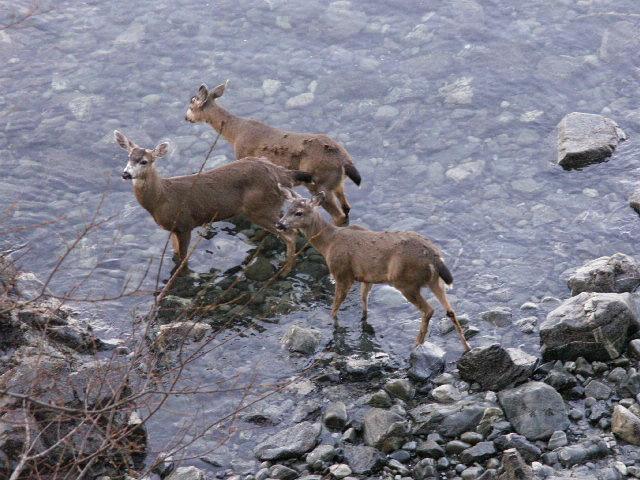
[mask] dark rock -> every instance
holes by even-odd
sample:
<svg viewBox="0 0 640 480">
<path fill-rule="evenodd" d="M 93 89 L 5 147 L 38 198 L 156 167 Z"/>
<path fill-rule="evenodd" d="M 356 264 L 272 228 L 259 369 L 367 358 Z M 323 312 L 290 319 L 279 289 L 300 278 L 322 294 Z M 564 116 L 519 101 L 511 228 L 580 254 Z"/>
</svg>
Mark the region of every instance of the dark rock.
<svg viewBox="0 0 640 480">
<path fill-rule="evenodd" d="M 503 473 L 498 478 L 498 480 L 534 480 L 533 471 L 522 458 L 518 450 L 514 449 L 509 449 L 504 451 L 502 459 L 502 463 Z"/>
<path fill-rule="evenodd" d="M 406 401 L 411 400 L 415 395 L 415 389 L 408 380 L 404 379 L 391 379 L 385 384 L 384 389 L 391 395 Z"/>
<path fill-rule="evenodd" d="M 542 451 L 535 445 L 527 440 L 524 436 L 514 433 L 508 433 L 510 434 L 498 436 L 494 441 L 495 445 L 501 450 L 516 449 L 526 461 L 530 463 L 540 458 Z"/>
<path fill-rule="evenodd" d="M 471 383 L 476 382 L 480 384 L 484 390 L 492 390 L 497 391 L 507 387 L 527 380 L 534 371 L 538 361 L 536 357 L 531 356 L 519 349 L 513 348 L 504 349 L 499 343 L 484 347 L 476 347 L 465 353 L 458 362 L 458 367 L 461 378 Z"/>
<path fill-rule="evenodd" d="M 553 453 L 557 454 L 557 460 L 565 466 L 570 466 L 585 462 L 592 459 L 604 457 L 610 453 L 609 449 L 605 441 L 601 439 L 592 439 L 579 444 L 570 445 L 556 449 Z"/>
<path fill-rule="evenodd" d="M 612 391 L 610 387 L 598 380 L 592 380 L 586 385 L 584 393 L 586 395 L 584 396 L 596 398 L 598 400 L 605 400 L 609 398 Z"/>
<path fill-rule="evenodd" d="M 632 209 L 639 215 L 640 215 L 640 190 L 637 190 L 630 195 L 629 200 L 629 204 Z"/>
<path fill-rule="evenodd" d="M 426 440 L 419 444 L 416 450 L 417 455 L 421 457 L 427 457 L 437 459 L 443 457 L 445 453 L 444 449 L 440 445 L 434 441 L 430 440 Z"/>
<path fill-rule="evenodd" d="M 559 393 L 550 386 L 541 382 L 529 382 L 518 387 L 500 392 L 498 396 L 506 416 L 516 431 L 530 440 L 548 439 L 554 431 L 566 429 L 569 425 L 569 421 L 564 403 Z"/>
<path fill-rule="evenodd" d="M 460 440 L 452 440 L 446 444 L 445 449 L 447 454 L 452 454 L 456 455 L 467 449 L 472 446 Z"/>
<path fill-rule="evenodd" d="M 435 464 L 434 460 L 429 458 L 424 458 L 417 463 L 414 467 L 413 472 L 413 478 L 416 480 L 437 480 L 439 477 Z"/>
<path fill-rule="evenodd" d="M 482 462 L 487 459 L 495 455 L 496 451 L 493 442 L 485 441 L 480 442 L 472 447 L 468 448 L 461 452 L 460 456 L 460 460 L 465 464 L 471 464 L 477 462 Z"/>
<path fill-rule="evenodd" d="M 275 272 L 274 268 L 271 263 L 266 257 L 258 256 L 254 261 L 245 268 L 245 275 L 248 279 L 260 282 L 264 282 L 273 276 Z"/>
<path fill-rule="evenodd" d="M 467 431 L 475 430 L 483 416 L 486 408 L 496 406 L 487 402 L 470 399 L 464 399 L 456 403 L 443 405 L 444 404 L 431 403 L 420 405 L 409 412 L 414 420 L 414 434 L 428 434 L 434 431 L 448 437 L 455 437 Z"/>
<path fill-rule="evenodd" d="M 390 452 L 399 448 L 402 444 L 409 431 L 408 422 L 402 417 L 396 413 L 386 410 L 374 408 L 365 413 L 363 427 L 363 437 L 366 444 L 372 447 L 378 448 L 384 452 Z"/>
<path fill-rule="evenodd" d="M 261 460 L 277 460 L 295 457 L 308 452 L 314 448 L 321 431 L 321 427 L 320 423 L 302 422 L 287 429 L 281 431 L 271 437 L 258 445 L 255 450 L 256 456 Z"/>
<path fill-rule="evenodd" d="M 575 387 L 578 383 L 576 378 L 571 374 L 562 368 L 563 369 L 557 369 L 551 370 L 543 380 L 546 383 L 551 386 L 555 389 L 562 392 L 570 390 Z"/>
<path fill-rule="evenodd" d="M 576 295 L 582 292 L 592 292 L 615 293 L 633 292 L 640 284 L 640 266 L 633 257 L 621 253 L 617 253 L 609 257 L 605 256 L 591 261 L 576 270 L 576 272 L 568 279 L 568 285 L 572 292 L 572 295 Z"/>
<path fill-rule="evenodd" d="M 379 471 L 385 463 L 385 459 L 383 454 L 373 447 L 362 445 L 353 445 L 345 444 L 343 448 L 344 461 L 349 465 L 353 473 L 360 475 L 367 475 Z"/>
<path fill-rule="evenodd" d="M 594 373 L 591 363 L 587 361 L 584 357 L 578 357 L 575 362 L 575 366 L 574 371 L 577 375 L 587 376 L 592 376 Z"/>
<path fill-rule="evenodd" d="M 410 367 L 408 373 L 412 378 L 421 381 L 427 381 L 441 373 L 444 369 L 445 365 L 445 351 L 436 345 L 429 342 L 425 342 L 418 346 L 411 352 L 410 359 Z"/>
<path fill-rule="evenodd" d="M 405 450 L 401 449 L 395 451 L 389 455 L 389 458 L 396 460 L 402 463 L 406 463 L 410 460 L 411 456 L 410 453 Z"/>
<path fill-rule="evenodd" d="M 468 443 L 471 445 L 475 445 L 483 440 L 483 435 L 479 434 L 481 433 L 475 432 L 470 431 L 468 432 L 464 432 L 460 437 L 460 438 L 463 442 Z"/>
<path fill-rule="evenodd" d="M 275 479 L 282 480 L 292 480 L 298 478 L 299 475 L 298 472 L 284 465 L 276 464 L 271 467 L 269 473 L 270 477 Z"/>
<path fill-rule="evenodd" d="M 596 114 L 574 112 L 565 116 L 558 125 L 558 163 L 565 169 L 579 168 L 600 162 L 611 156 L 619 142 L 626 139 L 626 135 L 613 120 Z"/>
<path fill-rule="evenodd" d="M 331 403 L 327 407 L 323 419 L 324 423 L 329 429 L 334 430 L 342 431 L 345 426 L 347 422 L 347 413 L 345 404 L 339 401 Z"/>
<path fill-rule="evenodd" d="M 392 406 L 393 402 L 390 396 L 387 392 L 383 390 L 378 391 L 373 393 L 369 399 L 368 404 L 374 407 L 384 408 L 388 408 Z"/>
<path fill-rule="evenodd" d="M 590 293 L 584 292 L 567 300 L 559 307 L 551 312 L 540 327 L 540 334 L 544 359 L 571 360 L 581 356 L 589 360 L 608 360 L 618 357 L 626 346 L 629 332 L 637 329 L 638 317 L 633 299 L 629 293 L 618 294 L 614 293 Z"/>
</svg>

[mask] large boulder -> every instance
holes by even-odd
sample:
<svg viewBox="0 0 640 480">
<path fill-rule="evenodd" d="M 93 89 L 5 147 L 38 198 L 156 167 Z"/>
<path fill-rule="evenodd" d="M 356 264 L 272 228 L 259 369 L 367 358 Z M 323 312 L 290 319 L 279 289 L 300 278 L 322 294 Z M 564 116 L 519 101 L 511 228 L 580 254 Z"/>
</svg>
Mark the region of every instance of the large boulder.
<svg viewBox="0 0 640 480">
<path fill-rule="evenodd" d="M 609 360 L 618 357 L 625 349 L 629 333 L 637 329 L 639 320 L 633 297 L 628 293 L 593 293 L 583 292 L 567 300 L 549 314 L 540 327 L 543 358 L 547 359 L 574 360 L 581 356 L 589 360 Z"/>
<path fill-rule="evenodd" d="M 568 285 L 574 295 L 584 292 L 593 292 L 616 293 L 633 292 L 640 284 L 640 264 L 633 258 L 627 255 L 621 253 L 617 253 L 609 257 L 606 256 L 598 258 L 589 262 L 583 266 L 577 269 L 575 273 L 569 278 Z"/>
<path fill-rule="evenodd" d="M 471 383 L 476 382 L 480 384 L 483 389 L 497 391 L 512 385 L 526 381 L 533 372 L 538 362 L 537 358 L 519 349 L 513 348 L 504 349 L 499 343 L 488 346 L 474 348 L 464 354 L 458 362 L 458 367 L 461 378 Z"/>
<path fill-rule="evenodd" d="M 435 344 L 428 342 L 424 342 L 413 350 L 410 355 L 410 367 L 408 373 L 412 378 L 421 381 L 427 381 L 441 373 L 445 367 L 445 351 Z"/>
<path fill-rule="evenodd" d="M 640 445 L 640 418 L 624 407 L 620 405 L 616 405 L 613 412 L 611 426 L 612 432 L 621 439 L 629 443 L 636 445 Z"/>
<path fill-rule="evenodd" d="M 556 430 L 564 430 L 570 425 L 564 401 L 558 392 L 550 386 L 542 382 L 530 382 L 520 386 L 500 392 L 498 397 L 507 418 L 517 432 L 530 440 L 547 440 Z"/>
<path fill-rule="evenodd" d="M 391 411 L 377 408 L 373 408 L 366 413 L 364 417 L 363 428 L 363 436 L 365 444 L 369 446 L 374 447 L 388 453 L 399 448 L 402 444 L 409 431 L 409 426 L 407 421 L 401 416 Z"/>
<path fill-rule="evenodd" d="M 256 446 L 255 453 L 260 460 L 279 460 L 299 456 L 312 450 L 315 446 L 321 431 L 321 427 L 320 423 L 302 422 L 287 429 L 281 431 Z"/>
<path fill-rule="evenodd" d="M 455 437 L 467 431 L 474 431 L 479 424 L 487 408 L 497 406 L 493 403 L 467 398 L 451 404 L 428 403 L 420 405 L 411 410 L 410 414 L 414 421 L 413 434 L 426 435 L 433 432 L 437 432 L 444 436 L 451 437 Z"/>
<path fill-rule="evenodd" d="M 596 114 L 574 112 L 565 116 L 558 125 L 558 163 L 565 169 L 579 168 L 603 161 L 611 155 L 619 143 L 626 139 L 626 135 L 613 120 Z"/>
</svg>

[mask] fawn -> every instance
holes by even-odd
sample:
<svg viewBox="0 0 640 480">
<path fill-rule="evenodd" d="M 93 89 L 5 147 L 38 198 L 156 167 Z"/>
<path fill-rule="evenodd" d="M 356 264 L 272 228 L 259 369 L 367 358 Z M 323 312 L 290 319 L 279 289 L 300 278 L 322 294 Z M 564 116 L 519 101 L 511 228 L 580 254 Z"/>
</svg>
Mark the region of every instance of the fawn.
<svg viewBox="0 0 640 480">
<path fill-rule="evenodd" d="M 405 298 L 422 312 L 422 322 L 416 341 L 417 346 L 424 342 L 434 310 L 420 293 L 421 287 L 428 286 L 445 309 L 447 316 L 452 320 L 466 352 L 470 349 L 462 330 L 445 292 L 445 285 L 452 285 L 453 277 L 443 261 L 440 250 L 428 239 L 414 232 L 375 232 L 359 226 L 337 227 L 324 220 L 316 207 L 322 204 L 322 192 L 308 201 L 286 187 L 283 192 L 291 203 L 285 213 L 276 226 L 281 231 L 302 231 L 312 245 L 323 255 L 336 284 L 336 290 L 332 310 L 333 318 L 337 318 L 338 310 L 355 280 L 361 282 L 361 298 L 364 318 L 366 318 L 369 293 L 373 284 L 387 283 L 399 290 Z"/>
<path fill-rule="evenodd" d="M 325 196 L 322 205 L 332 217 L 336 225 L 347 224 L 349 212 L 351 208 L 344 190 L 345 175 L 359 186 L 361 182 L 361 177 L 346 149 L 326 135 L 320 134 L 290 132 L 271 127 L 257 120 L 237 116 L 229 112 L 216 103 L 216 99 L 222 96 L 227 83 L 215 87 L 210 93 L 204 83 L 199 89 L 196 95 L 192 98 L 185 117 L 187 121 L 194 123 L 208 123 L 228 141 L 233 145 L 236 158 L 242 158 L 248 156 L 264 156 L 273 163 L 291 169 L 309 172 L 315 181 L 307 186 L 312 193 L 324 192 Z"/>
<path fill-rule="evenodd" d="M 123 179 L 132 180 L 134 193 L 140 205 L 150 213 L 158 225 L 170 232 L 174 251 L 178 261 L 186 270 L 188 249 L 193 229 L 210 222 L 224 220 L 242 214 L 254 223 L 279 236 L 286 244 L 287 257 L 282 275 L 288 274 L 295 263 L 295 234 L 276 230 L 275 225 L 280 216 L 285 197 L 279 185 L 295 186 L 302 182 L 310 182 L 313 178 L 307 173 L 283 168 L 258 158 L 249 158 L 193 175 L 161 178 L 154 162 L 168 152 L 168 143 L 161 143 L 152 150 L 140 147 L 116 129 L 114 133 L 117 143 L 128 152 L 128 161 L 122 174 Z"/>
</svg>

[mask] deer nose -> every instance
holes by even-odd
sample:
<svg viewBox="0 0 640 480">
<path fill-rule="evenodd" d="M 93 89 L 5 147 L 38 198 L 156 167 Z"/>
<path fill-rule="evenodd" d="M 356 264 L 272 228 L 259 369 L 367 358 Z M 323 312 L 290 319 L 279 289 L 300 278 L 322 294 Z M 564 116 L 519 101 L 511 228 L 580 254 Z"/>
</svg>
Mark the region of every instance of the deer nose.
<svg viewBox="0 0 640 480">
<path fill-rule="evenodd" d="M 287 226 L 282 221 L 278 221 L 276 224 L 276 228 L 279 230 L 283 231 L 287 230 Z"/>
<path fill-rule="evenodd" d="M 124 171 L 122 174 L 122 178 L 126 180 L 131 180 L 132 178 L 131 174 L 128 172 Z"/>
</svg>

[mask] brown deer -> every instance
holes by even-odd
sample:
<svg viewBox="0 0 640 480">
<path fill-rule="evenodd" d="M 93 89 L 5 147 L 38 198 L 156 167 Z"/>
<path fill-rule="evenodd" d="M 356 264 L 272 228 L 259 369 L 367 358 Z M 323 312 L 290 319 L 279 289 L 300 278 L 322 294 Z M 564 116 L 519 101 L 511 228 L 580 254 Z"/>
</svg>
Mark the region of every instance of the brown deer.
<svg viewBox="0 0 640 480">
<path fill-rule="evenodd" d="M 442 305 L 455 326 L 466 352 L 470 348 L 445 292 L 445 285 L 452 285 L 454 278 L 444 263 L 440 250 L 428 239 L 414 232 L 375 232 L 359 226 L 337 227 L 324 220 L 316 207 L 322 204 L 322 192 L 308 201 L 286 187 L 282 189 L 291 204 L 276 226 L 281 231 L 301 231 L 315 248 L 323 255 L 336 284 L 336 290 L 332 311 L 333 318 L 337 318 L 338 310 L 355 280 L 361 283 L 361 297 L 364 319 L 367 315 L 368 297 L 373 284 L 388 284 L 399 290 L 405 298 L 422 312 L 422 321 L 416 344 L 423 344 L 428 331 L 428 326 L 435 309 L 421 296 L 421 287 L 428 286 Z"/>
<path fill-rule="evenodd" d="M 183 265 L 186 271 L 187 255 L 192 229 L 213 221 L 225 220 L 240 214 L 246 216 L 250 221 L 279 236 L 286 244 L 287 259 L 280 275 L 286 275 L 295 263 L 295 233 L 279 231 L 274 227 L 280 216 L 285 198 L 279 184 L 292 187 L 302 182 L 309 182 L 313 180 L 309 173 L 289 170 L 258 158 L 249 158 L 193 175 L 161 178 L 154 162 L 168 152 L 168 143 L 161 143 L 153 149 L 141 148 L 119 131 L 114 131 L 116 142 L 128 152 L 128 161 L 122 174 L 123 179 L 132 180 L 134 193 L 140 205 L 150 213 L 158 225 L 170 232 L 173 246 L 179 265 Z"/>
<path fill-rule="evenodd" d="M 216 87 L 210 93 L 204 83 L 192 98 L 185 117 L 187 121 L 194 123 L 208 123 L 228 141 L 233 145 L 237 159 L 249 156 L 264 156 L 273 163 L 291 169 L 309 172 L 315 181 L 307 186 L 312 193 L 324 192 L 325 196 L 322 205 L 332 217 L 336 225 L 348 224 L 348 216 L 351 208 L 344 190 L 345 174 L 358 186 L 361 182 L 361 177 L 346 149 L 328 136 L 320 134 L 290 132 L 271 127 L 259 121 L 234 115 L 217 104 L 216 100 L 224 94 L 226 83 Z"/>
</svg>

